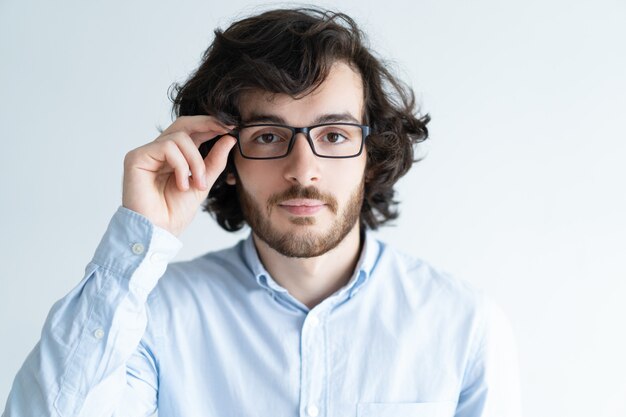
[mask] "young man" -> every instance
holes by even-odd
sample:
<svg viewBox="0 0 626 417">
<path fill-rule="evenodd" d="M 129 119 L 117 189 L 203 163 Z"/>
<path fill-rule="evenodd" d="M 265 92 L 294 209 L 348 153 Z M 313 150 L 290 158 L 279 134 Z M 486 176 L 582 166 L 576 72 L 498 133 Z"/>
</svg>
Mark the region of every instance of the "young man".
<svg viewBox="0 0 626 417">
<path fill-rule="evenodd" d="M 124 166 L 123 206 L 116 212 L 79 286 L 53 306 L 40 340 L 17 376 L 3 416 L 144 416 L 158 411 L 160 416 L 520 416 L 516 361 L 510 329 L 496 307 L 468 286 L 384 245 L 367 232 L 395 217 L 393 185 L 413 163 L 413 145 L 427 137 L 427 117 L 417 117 L 412 92 L 392 77 L 363 44 L 359 30 L 347 16 L 315 10 L 275 10 L 237 22 L 216 36 L 197 72 L 175 92 L 176 121 L 154 141 L 128 153 Z M 247 223 L 252 231 L 250 237 L 231 248 L 182 263 L 168 264 L 180 247 L 179 236 L 205 199 L 206 207 L 226 230 L 237 230 Z"/>
</svg>

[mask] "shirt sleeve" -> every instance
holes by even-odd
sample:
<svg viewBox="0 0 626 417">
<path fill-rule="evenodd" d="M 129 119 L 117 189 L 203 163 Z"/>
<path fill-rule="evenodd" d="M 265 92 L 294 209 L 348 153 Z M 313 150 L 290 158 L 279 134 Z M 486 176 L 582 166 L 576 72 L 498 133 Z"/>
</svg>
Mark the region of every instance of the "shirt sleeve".
<svg viewBox="0 0 626 417">
<path fill-rule="evenodd" d="M 466 371 L 455 417 L 522 417 L 518 355 L 513 331 L 509 321 L 500 308 L 491 301 L 485 299 L 481 330 L 473 354 Z"/>
<path fill-rule="evenodd" d="M 182 247 L 181 242 L 168 232 L 153 225 L 148 219 L 121 206 L 114 215 L 95 253 L 93 260 L 87 265 L 84 278 L 70 293 L 54 304 L 45 322 L 40 340 L 28 357 L 15 378 L 3 417 L 52 416 L 75 416 L 150 415 L 156 408 L 158 367 L 150 348 L 142 341 L 148 321 L 147 298 L 165 271 L 168 263 Z"/>
</svg>

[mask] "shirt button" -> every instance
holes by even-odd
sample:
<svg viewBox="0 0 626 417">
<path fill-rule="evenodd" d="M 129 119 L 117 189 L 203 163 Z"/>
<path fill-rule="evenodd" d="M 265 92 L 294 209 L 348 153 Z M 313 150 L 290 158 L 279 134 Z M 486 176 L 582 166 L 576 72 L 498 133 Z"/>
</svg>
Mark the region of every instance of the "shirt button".
<svg viewBox="0 0 626 417">
<path fill-rule="evenodd" d="M 143 253 L 145 248 L 144 249 L 144 245 L 140 243 L 134 243 L 131 248 L 133 253 L 137 255 L 139 255 Z"/>
<path fill-rule="evenodd" d="M 309 322 L 312 327 L 317 327 L 320 323 L 320 321 L 318 317 L 314 315 L 312 317 L 311 315 L 308 319 Z"/>
<path fill-rule="evenodd" d="M 154 263 L 158 263 L 162 261 L 163 260 L 163 256 L 159 253 L 154 253 L 150 256 L 150 260 Z"/>
<path fill-rule="evenodd" d="M 100 328 L 94 331 L 94 337 L 97 339 L 102 339 L 104 337 L 105 333 L 103 329 Z"/>
<path fill-rule="evenodd" d="M 319 414 L 319 408 L 314 405 L 308 405 L 306 409 L 307 414 L 311 417 L 317 417 Z"/>
</svg>

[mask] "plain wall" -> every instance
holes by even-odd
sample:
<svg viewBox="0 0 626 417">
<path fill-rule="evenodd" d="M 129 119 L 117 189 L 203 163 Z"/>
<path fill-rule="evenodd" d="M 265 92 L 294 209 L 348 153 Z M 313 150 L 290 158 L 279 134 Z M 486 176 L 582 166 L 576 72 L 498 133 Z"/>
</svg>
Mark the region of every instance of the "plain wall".
<svg viewBox="0 0 626 417">
<path fill-rule="evenodd" d="M 385 240 L 483 289 L 501 305 L 513 323 L 519 346 L 525 414 L 529 416 L 626 416 L 626 339 L 624 330 L 626 287 L 626 196 L 624 189 L 626 146 L 626 4 L 620 0 L 434 1 L 348 1 L 333 2 L 334 6 L 352 15 L 368 34 L 372 45 L 415 90 L 424 110 L 432 115 L 429 155 L 398 183 L 401 218 L 378 234 Z M 36 1 L 0 0 L 0 159 L 1 163 L 0 324 L 0 406 L 3 410 L 13 377 L 36 342 L 50 306 L 77 284 L 121 198 L 122 161 L 126 152 L 157 137 L 157 126 L 165 127 L 171 122 L 167 89 L 173 81 L 183 81 L 196 65 L 212 38 L 212 31 L 256 10 L 252 2 L 183 1 L 173 2 L 135 1 Z M 202 212 L 182 236 L 184 247 L 177 259 L 186 259 L 236 242 L 248 233 L 227 234 Z"/>
</svg>

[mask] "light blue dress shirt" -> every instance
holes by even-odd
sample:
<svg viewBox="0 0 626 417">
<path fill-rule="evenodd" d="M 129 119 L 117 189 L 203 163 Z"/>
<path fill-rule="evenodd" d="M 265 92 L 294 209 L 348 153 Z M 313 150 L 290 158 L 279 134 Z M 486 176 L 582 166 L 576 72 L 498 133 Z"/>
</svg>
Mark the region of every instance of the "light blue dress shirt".
<svg viewBox="0 0 626 417">
<path fill-rule="evenodd" d="M 379 417 L 516 417 L 521 416 L 516 352 L 511 328 L 499 309 L 487 298 L 463 282 L 442 274 L 423 262 L 392 249 L 367 232 L 364 248 L 350 283 L 310 310 L 274 281 L 259 260 L 251 237 L 230 248 L 186 262 L 168 264 L 182 246 L 179 240 L 136 213 L 121 207 L 114 216 L 80 284 L 54 305 L 46 321 L 41 338 L 16 376 L 3 417 L 49 416 L 147 416 L 158 412 L 160 417 L 228 416 Z"/>
</svg>

